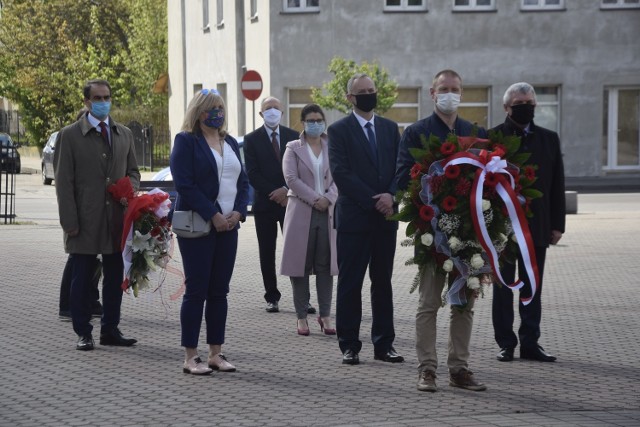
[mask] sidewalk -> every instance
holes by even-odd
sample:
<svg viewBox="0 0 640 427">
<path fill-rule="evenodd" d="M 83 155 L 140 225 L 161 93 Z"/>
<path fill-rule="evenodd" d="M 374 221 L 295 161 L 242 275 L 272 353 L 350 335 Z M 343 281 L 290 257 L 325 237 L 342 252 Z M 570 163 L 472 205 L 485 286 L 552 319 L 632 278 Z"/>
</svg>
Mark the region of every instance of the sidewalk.
<svg viewBox="0 0 640 427">
<path fill-rule="evenodd" d="M 179 299 L 171 300 L 182 279 L 169 274 L 161 291 L 123 300 L 121 329 L 125 335 L 139 339 L 134 348 L 98 347 L 93 352 L 75 351 L 76 338 L 69 323 L 57 320 L 59 281 L 65 261 L 59 226 L 56 222 L 55 187 L 41 185 L 38 175 L 19 175 L 16 214 L 21 225 L 0 225 L 0 277 L 2 285 L 0 308 L 0 426 L 37 426 L 84 425 L 111 426 L 211 425 L 222 426 L 559 426 L 640 426 L 640 360 L 638 292 L 640 233 L 640 194 L 590 195 L 580 198 L 580 214 L 568 216 L 567 233 L 559 245 L 548 252 L 543 299 L 542 345 L 559 359 L 556 363 L 542 363 L 517 359 L 511 363 L 498 363 L 491 321 L 491 292 L 476 303 L 470 367 L 488 387 L 487 392 L 474 392 L 448 387 L 446 368 L 448 309 L 439 311 L 438 393 L 417 392 L 414 319 L 417 295 L 408 292 L 416 267 L 403 265 L 412 250 L 398 245 L 395 261 L 394 294 L 396 334 L 395 349 L 406 358 L 406 363 L 393 365 L 373 360 L 373 349 L 370 341 L 371 315 L 367 280 L 364 285 L 361 366 L 343 366 L 335 337 L 323 336 L 311 317 L 311 337 L 297 336 L 290 284 L 280 276 L 281 313 L 265 313 L 253 217 L 241 229 L 237 263 L 231 284 L 225 353 L 239 372 L 197 377 L 181 373 L 183 353 L 179 345 Z M 181 268 L 178 249 L 171 266 Z M 205 354 L 203 329 L 200 351 Z"/>
</svg>

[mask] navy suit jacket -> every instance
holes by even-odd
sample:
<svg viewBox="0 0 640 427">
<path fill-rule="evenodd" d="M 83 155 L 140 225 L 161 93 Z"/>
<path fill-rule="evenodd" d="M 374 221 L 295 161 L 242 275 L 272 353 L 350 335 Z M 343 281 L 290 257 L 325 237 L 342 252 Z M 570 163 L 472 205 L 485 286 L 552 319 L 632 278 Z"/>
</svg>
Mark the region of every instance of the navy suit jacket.
<svg viewBox="0 0 640 427">
<path fill-rule="evenodd" d="M 222 212 L 217 201 L 219 190 L 219 174 L 214 156 L 204 137 L 186 132 L 182 132 L 176 135 L 170 158 L 170 166 L 176 190 L 178 194 L 175 204 L 175 210 L 195 210 L 205 221 L 210 219 L 218 212 Z M 246 173 L 242 167 L 237 183 L 237 192 L 233 209 L 246 218 L 249 199 L 249 183 Z M 238 143 L 233 137 L 227 135 L 224 140 L 231 146 L 237 157 L 241 161 Z"/>
<path fill-rule="evenodd" d="M 285 208 L 269 199 L 269 194 L 273 191 L 286 185 L 282 169 L 282 159 L 288 142 L 299 139 L 299 134 L 293 129 L 280 125 L 278 130 L 280 143 L 280 160 L 276 159 L 269 134 L 263 126 L 244 136 L 244 144 L 245 162 L 250 183 L 256 192 L 252 206 L 252 211 L 257 212 L 285 210 Z"/>
<path fill-rule="evenodd" d="M 372 197 L 377 194 L 388 193 L 396 195 L 395 169 L 400 137 L 398 126 L 395 122 L 376 115 L 374 119 L 377 148 L 377 161 L 371 150 L 368 139 L 353 112 L 348 116 L 334 123 L 328 128 L 329 144 L 329 161 L 332 175 L 338 188 L 338 197 L 335 208 L 335 228 L 339 231 L 354 232 L 373 231 L 381 229 L 395 230 L 399 227 L 397 221 L 389 221 L 375 209 L 376 200 Z"/>
</svg>

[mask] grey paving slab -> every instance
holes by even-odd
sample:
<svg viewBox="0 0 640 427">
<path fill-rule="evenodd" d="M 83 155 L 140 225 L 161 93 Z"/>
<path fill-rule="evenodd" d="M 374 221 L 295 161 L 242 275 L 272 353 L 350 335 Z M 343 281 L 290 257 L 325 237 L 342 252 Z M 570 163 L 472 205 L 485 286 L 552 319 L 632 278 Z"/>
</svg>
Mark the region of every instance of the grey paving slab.
<svg viewBox="0 0 640 427">
<path fill-rule="evenodd" d="M 231 286 L 225 353 L 238 368 L 237 373 L 216 373 L 208 377 L 194 377 L 181 373 L 182 350 L 179 346 L 179 299 L 171 299 L 182 283 L 179 275 L 168 274 L 161 289 L 134 299 L 124 296 L 121 329 L 140 341 L 132 348 L 97 347 L 92 353 L 75 351 L 75 338 L 70 323 L 57 320 L 59 282 L 65 261 L 55 205 L 55 188 L 42 186 L 37 175 L 21 175 L 18 179 L 17 213 L 19 225 L 0 225 L 0 426 L 52 425 L 149 426 L 165 425 L 278 426 L 485 426 L 579 426 L 602 425 L 640 426 L 640 327 L 637 254 L 640 247 L 640 194 L 579 195 L 579 214 L 568 217 L 567 232 L 560 245 L 549 250 L 543 294 L 542 346 L 559 357 L 557 363 L 547 364 L 516 359 L 513 363 L 498 363 L 490 315 L 491 299 L 490 291 L 476 305 L 470 368 L 489 386 L 487 392 L 477 393 L 449 387 L 445 367 L 448 312 L 442 309 L 438 317 L 439 391 L 431 394 L 416 391 L 417 365 L 414 347 L 416 295 L 408 292 L 415 269 L 403 265 L 412 249 L 398 246 L 394 273 L 397 350 L 407 358 L 406 364 L 391 365 L 374 360 L 370 337 L 371 317 L 368 292 L 363 292 L 364 312 L 361 334 L 364 343 L 359 367 L 342 366 L 336 338 L 323 335 L 312 321 L 310 337 L 298 337 L 289 281 L 281 276 L 279 286 L 283 295 L 280 314 L 264 312 L 255 231 L 251 217 L 241 229 L 238 259 Z M 180 268 L 180 254 L 176 248 L 171 266 Z"/>
</svg>

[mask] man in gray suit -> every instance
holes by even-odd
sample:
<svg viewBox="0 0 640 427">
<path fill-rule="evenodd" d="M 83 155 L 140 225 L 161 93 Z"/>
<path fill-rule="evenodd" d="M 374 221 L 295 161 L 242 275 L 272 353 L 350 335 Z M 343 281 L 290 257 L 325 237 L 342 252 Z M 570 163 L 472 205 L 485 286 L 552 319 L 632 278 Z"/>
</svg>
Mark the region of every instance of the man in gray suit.
<svg viewBox="0 0 640 427">
<path fill-rule="evenodd" d="M 122 296 L 123 264 L 121 253 L 121 241 L 126 200 L 114 200 L 107 188 L 124 176 L 128 176 L 134 189 L 139 188 L 140 176 L 134 152 L 133 135 L 129 129 L 113 121 L 109 115 L 111 104 L 111 87 L 106 80 L 91 80 L 83 87 L 84 102 L 89 112 L 73 124 L 62 129 L 59 134 L 54 157 L 56 188 L 60 221 L 64 234 L 64 250 L 71 255 L 73 267 L 70 298 L 70 305 L 73 327 L 79 337 L 76 350 L 92 350 L 94 346 L 92 333 L 90 300 L 88 296 L 96 255 L 101 253 L 103 266 L 103 309 L 100 340 L 100 345 L 132 346 L 137 340 L 125 338 L 118 328 Z"/>
</svg>

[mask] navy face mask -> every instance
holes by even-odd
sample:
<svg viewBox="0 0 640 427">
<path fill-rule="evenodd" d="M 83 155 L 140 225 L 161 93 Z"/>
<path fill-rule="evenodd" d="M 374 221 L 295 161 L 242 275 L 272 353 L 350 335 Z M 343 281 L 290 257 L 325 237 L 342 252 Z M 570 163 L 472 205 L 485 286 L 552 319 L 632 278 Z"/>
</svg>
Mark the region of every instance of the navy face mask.
<svg viewBox="0 0 640 427">
<path fill-rule="evenodd" d="M 208 127 L 215 128 L 220 128 L 224 123 L 225 118 L 224 111 L 220 109 L 213 109 L 207 112 L 207 117 L 203 120 L 203 124 Z"/>
</svg>

